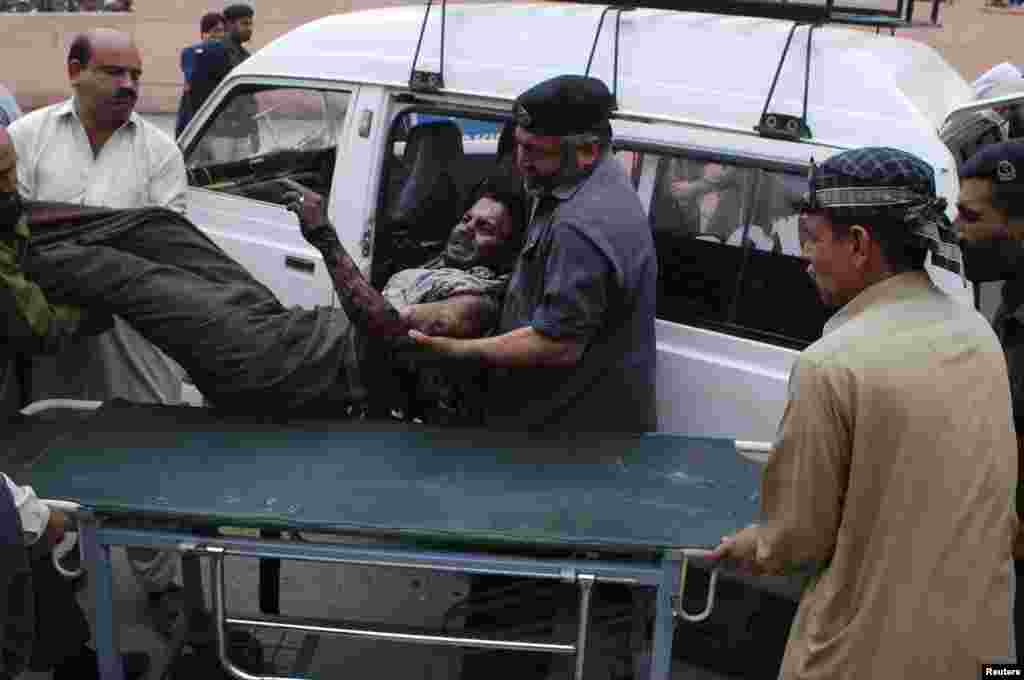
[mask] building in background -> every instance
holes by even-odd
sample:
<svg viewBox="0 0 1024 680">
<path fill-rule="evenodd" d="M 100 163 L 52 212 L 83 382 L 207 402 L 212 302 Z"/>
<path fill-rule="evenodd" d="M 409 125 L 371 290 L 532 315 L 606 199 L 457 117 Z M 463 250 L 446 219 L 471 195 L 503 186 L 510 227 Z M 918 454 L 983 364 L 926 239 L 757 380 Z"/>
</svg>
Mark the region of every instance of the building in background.
<svg viewBox="0 0 1024 680">
<path fill-rule="evenodd" d="M 141 48 L 144 71 L 138 112 L 175 112 L 182 85 L 182 77 L 178 62 L 181 45 L 193 42 L 197 19 L 209 10 L 223 10 L 229 0 L 178 0 L 173 3 L 155 0 L 136 0 L 129 4 L 130 11 L 123 11 L 123 0 L 118 0 L 119 11 L 80 11 L 93 7 L 80 0 L 25 0 L 14 9 L 9 1 L 0 0 L 0 32 L 4 37 L 0 49 L 0 60 L 20 67 L 5 74 L 5 83 L 14 91 L 23 110 L 29 110 L 57 102 L 70 96 L 66 78 L 66 54 L 71 41 L 77 33 L 96 27 L 112 27 L 132 34 Z M 252 52 L 293 28 L 326 15 L 392 5 L 425 4 L 424 0 L 304 0 L 300 3 L 274 3 L 263 0 L 247 0 L 259 15 L 259 28 L 248 46 Z M 31 11 L 37 2 L 50 2 L 57 11 Z M 102 9 L 105 0 L 93 0 L 93 5 Z M 71 7 L 79 11 L 60 11 Z"/>
</svg>

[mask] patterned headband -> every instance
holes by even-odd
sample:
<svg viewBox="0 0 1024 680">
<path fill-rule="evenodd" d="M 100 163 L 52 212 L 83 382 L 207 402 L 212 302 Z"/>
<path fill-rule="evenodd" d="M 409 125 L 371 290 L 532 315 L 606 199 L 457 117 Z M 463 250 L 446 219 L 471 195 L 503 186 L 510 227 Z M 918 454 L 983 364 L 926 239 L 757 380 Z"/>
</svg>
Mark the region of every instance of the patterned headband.
<svg viewBox="0 0 1024 680">
<path fill-rule="evenodd" d="M 828 210 L 839 216 L 869 218 L 884 215 L 902 220 L 907 228 L 909 237 L 916 239 L 931 252 L 933 265 L 947 269 L 959 275 L 963 274 L 962 255 L 959 245 L 959 236 L 945 214 L 946 202 L 944 198 L 919 192 L 907 187 L 821 187 L 817 167 L 812 158 L 808 175 L 808 192 L 803 207 L 812 210 Z"/>
</svg>

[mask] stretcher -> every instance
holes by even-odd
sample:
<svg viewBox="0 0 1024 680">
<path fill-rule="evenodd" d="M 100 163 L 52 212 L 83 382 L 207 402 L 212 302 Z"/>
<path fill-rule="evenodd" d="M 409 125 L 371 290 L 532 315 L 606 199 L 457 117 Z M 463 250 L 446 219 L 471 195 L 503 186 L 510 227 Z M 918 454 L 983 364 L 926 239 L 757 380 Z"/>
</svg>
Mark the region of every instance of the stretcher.
<svg viewBox="0 0 1024 680">
<path fill-rule="evenodd" d="M 601 581 L 656 589 L 650 678 L 668 679 L 674 623 L 706 619 L 712 610 L 717 571 L 713 571 L 703 611 L 684 611 L 682 604 L 688 565 L 719 543 L 720 537 L 754 520 L 758 507 L 760 459 L 768 453 L 767 445 L 668 434 L 543 436 L 481 430 L 438 429 L 398 422 L 346 421 L 272 421 L 221 415 L 210 409 L 137 405 L 112 401 L 84 415 L 30 424 L 9 446 L 7 463 L 17 481 L 32 484 L 42 499 L 76 515 L 84 561 L 96 588 L 97 609 L 95 637 L 103 680 L 123 680 L 115 643 L 110 546 L 140 546 L 172 550 L 209 559 L 218 654 L 226 671 L 243 680 L 274 677 L 252 675 L 234 665 L 226 653 L 225 626 L 241 625 L 362 637 L 409 643 L 575 655 L 575 677 L 583 678 L 592 586 Z M 279 616 L 232 616 L 224 606 L 224 559 L 228 556 L 411 568 L 567 582 L 578 586 L 578 630 L 575 642 L 499 639 L 294 620 Z M 245 527 L 266 532 L 314 532 L 359 538 L 351 542 L 307 543 L 210 534 L 211 526 Z M 168 530 L 155 520 L 173 521 L 183 529 Z"/>
</svg>

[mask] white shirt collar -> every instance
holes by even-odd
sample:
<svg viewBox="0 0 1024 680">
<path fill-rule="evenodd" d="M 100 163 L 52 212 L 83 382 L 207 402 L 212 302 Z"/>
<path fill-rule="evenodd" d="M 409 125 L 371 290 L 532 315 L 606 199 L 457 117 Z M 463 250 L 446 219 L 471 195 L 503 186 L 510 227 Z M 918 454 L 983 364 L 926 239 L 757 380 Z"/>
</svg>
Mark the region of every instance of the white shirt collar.
<svg viewBox="0 0 1024 680">
<path fill-rule="evenodd" d="M 81 124 L 81 119 L 79 115 L 77 97 L 71 97 L 58 105 L 56 112 L 59 117 L 72 116 Z M 122 128 L 128 125 L 136 126 L 139 122 L 138 114 L 133 110 L 128 119 Z"/>
</svg>

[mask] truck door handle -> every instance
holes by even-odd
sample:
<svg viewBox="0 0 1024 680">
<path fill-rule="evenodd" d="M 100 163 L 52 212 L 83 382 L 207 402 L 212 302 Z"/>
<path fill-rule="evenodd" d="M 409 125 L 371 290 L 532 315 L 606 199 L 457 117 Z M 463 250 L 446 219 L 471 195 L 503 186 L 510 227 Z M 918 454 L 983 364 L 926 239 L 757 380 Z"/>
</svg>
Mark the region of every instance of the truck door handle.
<svg viewBox="0 0 1024 680">
<path fill-rule="evenodd" d="M 286 267 L 300 271 L 304 273 L 311 274 L 315 272 L 315 263 L 311 260 L 293 256 L 285 256 L 285 263 Z"/>
</svg>

